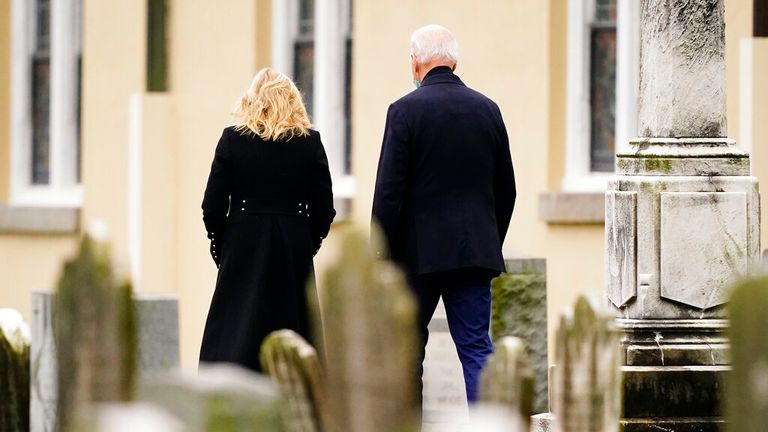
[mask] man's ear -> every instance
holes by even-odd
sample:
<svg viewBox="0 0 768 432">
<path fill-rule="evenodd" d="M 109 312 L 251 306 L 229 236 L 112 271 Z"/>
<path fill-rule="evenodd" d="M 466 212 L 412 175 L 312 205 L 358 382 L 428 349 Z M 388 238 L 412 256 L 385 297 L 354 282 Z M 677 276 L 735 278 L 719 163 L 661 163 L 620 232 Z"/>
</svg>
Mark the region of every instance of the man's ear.
<svg viewBox="0 0 768 432">
<path fill-rule="evenodd" d="M 454 63 L 451 68 L 451 70 L 453 73 L 456 69 L 457 65 L 458 64 Z"/>
</svg>

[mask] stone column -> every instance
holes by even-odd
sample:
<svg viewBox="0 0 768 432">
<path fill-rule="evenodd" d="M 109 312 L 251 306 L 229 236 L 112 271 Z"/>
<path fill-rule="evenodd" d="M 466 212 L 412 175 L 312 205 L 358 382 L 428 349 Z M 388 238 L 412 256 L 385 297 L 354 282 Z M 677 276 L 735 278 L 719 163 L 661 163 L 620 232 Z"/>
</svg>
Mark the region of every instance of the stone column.
<svg viewBox="0 0 768 432">
<path fill-rule="evenodd" d="M 757 179 L 750 175 L 750 155 L 736 147 L 726 134 L 724 0 L 641 0 L 641 41 L 639 138 L 630 141 L 630 149 L 617 155 L 616 175 L 609 183 L 606 199 L 606 294 L 618 317 L 618 326 L 624 331 L 623 344 L 625 387 L 624 425 L 631 431 L 650 430 L 657 426 L 673 428 L 682 422 L 701 431 L 718 430 L 723 374 L 728 369 L 725 353 L 728 344 L 723 332 L 727 325 L 724 308 L 732 282 L 757 270 L 759 259 L 759 200 Z"/>
</svg>

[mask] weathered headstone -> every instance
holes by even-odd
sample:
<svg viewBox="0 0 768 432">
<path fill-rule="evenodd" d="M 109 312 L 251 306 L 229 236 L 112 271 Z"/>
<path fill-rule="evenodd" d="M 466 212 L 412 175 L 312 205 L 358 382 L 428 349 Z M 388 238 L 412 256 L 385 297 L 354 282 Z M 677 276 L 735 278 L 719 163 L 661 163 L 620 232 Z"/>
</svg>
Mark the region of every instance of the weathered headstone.
<svg viewBox="0 0 768 432">
<path fill-rule="evenodd" d="M 729 309 L 732 370 L 727 379 L 727 430 L 735 432 L 764 432 L 768 423 L 768 339 L 765 334 L 768 326 L 768 276 L 744 282 L 735 288 L 730 299 Z"/>
<path fill-rule="evenodd" d="M 95 406 L 93 414 L 86 423 L 79 428 L 77 432 L 186 432 L 182 421 L 165 411 L 154 405 L 146 403 L 126 403 L 122 404 L 101 404 Z"/>
<path fill-rule="evenodd" d="M 57 369 L 54 327 L 54 296 L 53 291 L 32 291 L 32 321 L 31 362 L 30 417 L 30 432 L 54 432 L 56 423 L 57 391 Z"/>
<path fill-rule="evenodd" d="M 0 431 L 9 432 L 25 432 L 29 430 L 29 369 L 30 335 L 29 328 L 17 311 L 10 309 L 0 309 Z"/>
<path fill-rule="evenodd" d="M 602 312 L 594 303 L 584 296 L 580 296 L 572 309 L 562 314 L 556 335 L 554 380 L 553 387 L 555 424 L 558 432 L 614 432 L 618 431 L 621 400 L 619 346 L 619 336 L 611 316 Z"/>
<path fill-rule="evenodd" d="M 716 431 L 722 427 L 721 406 L 725 374 L 728 370 L 725 307 L 733 281 L 759 270 L 760 236 L 758 180 L 750 174 L 750 156 L 726 137 L 724 0 L 640 0 L 641 59 L 640 63 L 639 138 L 632 139 L 629 150 L 617 153 L 616 176 L 610 179 L 606 196 L 606 292 L 623 332 L 624 404 L 622 426 L 626 431 L 678 430 Z"/>
<path fill-rule="evenodd" d="M 491 335 L 494 343 L 506 336 L 518 337 L 525 343 L 526 355 L 535 375 L 535 389 L 533 407 L 535 413 L 545 412 L 549 410 L 547 402 L 548 386 L 547 372 L 548 367 L 547 308 L 546 263 L 545 259 L 527 258 L 506 258 L 506 272 L 492 281 L 492 320 Z"/>
<path fill-rule="evenodd" d="M 68 431 L 80 415 L 85 412 L 91 403 L 129 401 L 133 396 L 137 358 L 135 318 L 130 284 L 115 281 L 107 244 L 86 234 L 82 239 L 76 256 L 64 264 L 55 299 L 55 334 L 58 365 L 67 365 L 58 369 L 58 392 L 57 423 L 60 431 Z"/>
<path fill-rule="evenodd" d="M 324 413 L 324 406 L 325 400 L 322 394 L 322 373 L 316 350 L 299 335 L 291 330 L 279 330 L 268 335 L 261 346 L 260 359 L 262 367 L 272 378 L 279 388 L 284 400 L 282 418 L 287 432 L 318 432 L 323 430 L 321 419 Z"/>
<path fill-rule="evenodd" d="M 164 373 L 143 376 L 139 388 L 139 400 L 153 404 L 168 412 L 183 422 L 184 432 L 231 432 L 248 431 L 271 432 L 285 432 L 280 417 L 280 395 L 271 381 L 267 378 L 235 365 L 216 364 L 200 366 L 197 375 L 184 375 L 178 372 Z"/>
<path fill-rule="evenodd" d="M 506 408 L 509 412 L 511 418 L 516 419 L 516 429 L 523 430 L 528 430 L 530 417 L 533 413 L 532 409 L 534 376 L 525 357 L 525 347 L 522 340 L 512 337 L 505 337 L 498 340 L 494 345 L 494 353 L 488 361 L 481 377 L 480 397 L 483 404 L 491 404 Z"/>
<path fill-rule="evenodd" d="M 35 432 L 54 432 L 56 423 L 56 408 L 58 399 L 56 349 L 54 334 L 54 309 L 55 296 L 52 290 L 39 290 L 32 293 L 32 310 L 31 379 L 31 402 L 30 431 Z M 139 373 L 143 373 L 177 369 L 179 365 L 178 322 L 178 297 L 174 295 L 149 295 L 137 294 L 134 299 L 138 324 Z"/>
<path fill-rule="evenodd" d="M 388 262 L 376 259 L 364 235 L 356 229 L 349 228 L 338 233 L 342 237 L 340 258 L 327 271 L 320 299 L 322 303 L 323 319 L 316 318 L 317 334 L 325 334 L 323 365 L 326 371 L 326 393 L 328 397 L 329 423 L 324 430 L 338 432 L 389 432 L 393 431 L 404 432 L 419 430 L 418 420 L 416 386 L 417 337 L 416 332 L 416 306 L 401 272 Z"/>
</svg>

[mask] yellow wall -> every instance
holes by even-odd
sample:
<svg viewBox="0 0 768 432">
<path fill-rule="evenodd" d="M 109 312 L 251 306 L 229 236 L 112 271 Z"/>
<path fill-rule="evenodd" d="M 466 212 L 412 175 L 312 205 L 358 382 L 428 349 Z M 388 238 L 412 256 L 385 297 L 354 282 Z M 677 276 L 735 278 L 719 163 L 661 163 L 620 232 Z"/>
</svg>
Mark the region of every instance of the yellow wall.
<svg viewBox="0 0 768 432">
<path fill-rule="evenodd" d="M 7 201 L 10 185 L 10 110 L 11 97 L 10 93 L 11 53 L 11 1 L 4 1 L 0 3 L 0 78 L 0 112 L 0 203 Z"/>
<path fill-rule="evenodd" d="M 739 73 L 739 47 L 741 38 L 752 37 L 752 14 L 753 0 L 725 0 L 726 40 L 726 68 L 727 116 L 728 136 L 739 141 Z"/>
<path fill-rule="evenodd" d="M 146 39 L 145 35 L 146 1 L 110 2 L 99 0 L 84 0 L 82 122 L 82 177 L 84 193 L 83 226 L 87 227 L 92 220 L 98 219 L 107 223 L 117 269 L 126 277 L 129 268 L 128 255 L 128 185 L 129 95 L 144 91 Z"/>
</svg>

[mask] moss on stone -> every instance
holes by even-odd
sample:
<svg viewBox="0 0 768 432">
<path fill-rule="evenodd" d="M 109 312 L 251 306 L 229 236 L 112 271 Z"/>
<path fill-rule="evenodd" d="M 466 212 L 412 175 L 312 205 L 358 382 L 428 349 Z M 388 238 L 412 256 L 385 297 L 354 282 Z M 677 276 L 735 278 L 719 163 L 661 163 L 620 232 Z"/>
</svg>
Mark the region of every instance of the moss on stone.
<svg viewBox="0 0 768 432">
<path fill-rule="evenodd" d="M 524 264 L 518 273 L 506 273 L 494 279 L 492 283 L 492 296 L 493 296 L 491 329 L 492 339 L 497 341 L 506 336 L 512 336 L 522 339 L 526 345 L 527 355 L 536 375 L 535 386 L 534 412 L 544 412 L 548 411 L 547 402 L 547 372 L 548 366 L 547 349 L 546 279 L 544 274 L 535 272 L 534 268 Z"/>
<path fill-rule="evenodd" d="M 643 161 L 645 169 L 649 171 L 667 174 L 671 172 L 672 166 L 672 162 L 668 159 L 654 158 L 644 158 Z"/>
<path fill-rule="evenodd" d="M 30 371 L 29 343 L 19 345 L 12 342 L 10 335 L 6 335 L 0 327 L 0 431 L 9 432 L 25 432 L 29 430 Z"/>
</svg>

